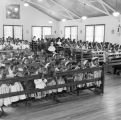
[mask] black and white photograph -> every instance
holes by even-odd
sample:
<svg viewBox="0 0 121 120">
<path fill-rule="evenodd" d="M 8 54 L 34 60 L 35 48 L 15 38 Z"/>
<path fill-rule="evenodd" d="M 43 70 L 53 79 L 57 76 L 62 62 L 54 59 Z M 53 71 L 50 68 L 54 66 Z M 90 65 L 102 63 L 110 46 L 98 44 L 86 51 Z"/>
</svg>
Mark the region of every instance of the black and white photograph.
<svg viewBox="0 0 121 120">
<path fill-rule="evenodd" d="M 121 0 L 0 0 L 0 120 L 121 120 L 121 93 L 120 95 L 121 87 Z"/>
</svg>

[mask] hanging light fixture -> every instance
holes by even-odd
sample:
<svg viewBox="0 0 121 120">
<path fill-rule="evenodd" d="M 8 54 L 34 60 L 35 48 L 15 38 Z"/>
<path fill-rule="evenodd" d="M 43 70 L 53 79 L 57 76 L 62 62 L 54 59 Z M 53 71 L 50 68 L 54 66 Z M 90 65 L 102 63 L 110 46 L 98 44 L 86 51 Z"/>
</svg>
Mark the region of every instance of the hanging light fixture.
<svg viewBox="0 0 121 120">
<path fill-rule="evenodd" d="M 87 16 L 82 16 L 82 20 L 86 20 L 87 18 Z"/>
<path fill-rule="evenodd" d="M 38 0 L 38 2 L 43 2 L 43 0 Z"/>
<path fill-rule="evenodd" d="M 24 3 L 24 6 L 27 7 L 30 5 L 28 3 Z"/>
<path fill-rule="evenodd" d="M 50 25 L 51 23 L 52 25 L 53 21 L 48 21 Z"/>
<path fill-rule="evenodd" d="M 113 12 L 113 16 L 116 17 L 117 17 L 121 14 L 117 11 L 118 8 L 117 7 L 117 0 L 116 0 L 116 11 Z"/>
<path fill-rule="evenodd" d="M 66 19 L 63 19 L 60 21 L 65 22 L 66 22 Z"/>
<path fill-rule="evenodd" d="M 86 17 L 85 15 L 81 17 L 82 20 L 86 20 L 87 19 L 87 15 Z M 83 13 L 85 13 L 85 5 L 86 5 L 84 1 L 84 9 Z"/>
<path fill-rule="evenodd" d="M 117 17 L 121 14 L 119 12 L 115 11 L 114 13 L 113 11 L 113 16 L 116 17 Z"/>
</svg>

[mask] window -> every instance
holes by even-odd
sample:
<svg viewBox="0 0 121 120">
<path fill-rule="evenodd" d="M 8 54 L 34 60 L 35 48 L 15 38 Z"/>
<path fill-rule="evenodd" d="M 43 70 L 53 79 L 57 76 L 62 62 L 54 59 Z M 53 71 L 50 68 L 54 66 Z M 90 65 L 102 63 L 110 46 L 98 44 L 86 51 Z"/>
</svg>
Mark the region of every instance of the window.
<svg viewBox="0 0 121 120">
<path fill-rule="evenodd" d="M 14 26 L 14 37 L 15 39 L 19 38 L 21 40 L 24 38 L 22 37 L 23 35 L 23 31 L 22 28 L 23 30 L 22 26 Z"/>
<path fill-rule="evenodd" d="M 11 37 L 14 39 L 17 39 L 18 38 L 22 40 L 23 38 L 23 27 L 18 25 L 4 25 L 3 28 L 3 35 L 6 41 L 6 38 Z"/>
<path fill-rule="evenodd" d="M 5 39 L 9 37 L 9 36 L 13 38 L 13 27 L 11 26 L 4 26 L 4 37 Z"/>
<path fill-rule="evenodd" d="M 105 25 L 88 25 L 90 26 L 86 26 L 86 41 L 93 42 L 93 41 L 96 42 L 104 42 L 105 29 Z"/>
<path fill-rule="evenodd" d="M 41 32 L 42 34 L 41 27 L 32 27 L 32 39 L 35 35 L 37 40 L 39 37 L 41 40 L 42 35 Z"/>
<path fill-rule="evenodd" d="M 78 31 L 77 27 L 71 27 L 71 38 L 72 40 L 75 39 L 77 40 Z"/>
<path fill-rule="evenodd" d="M 39 37 L 40 39 L 43 38 L 44 40 L 45 36 L 53 34 L 52 33 L 52 27 L 51 26 L 47 27 L 49 26 L 45 27 L 47 26 L 32 26 L 32 39 L 35 35 L 37 40 Z"/>
<path fill-rule="evenodd" d="M 70 38 L 71 40 L 76 39 L 77 41 L 78 37 L 78 27 L 76 26 L 68 26 L 66 27 L 65 28 L 65 36 L 66 40 L 68 38 Z"/>
<path fill-rule="evenodd" d="M 50 27 L 43 27 L 43 38 L 45 38 L 47 36 L 52 34 L 52 28 Z"/>
<path fill-rule="evenodd" d="M 104 40 L 104 25 L 102 26 L 103 25 L 99 26 L 95 26 L 95 41 L 98 42 L 103 42 Z"/>
<path fill-rule="evenodd" d="M 66 38 L 71 38 L 71 34 L 70 36 L 71 32 L 71 31 L 70 27 L 66 27 L 65 30 L 65 38 L 68 39 Z"/>
<path fill-rule="evenodd" d="M 94 28 L 93 26 L 87 26 L 86 29 L 86 41 L 93 42 L 93 38 Z"/>
</svg>

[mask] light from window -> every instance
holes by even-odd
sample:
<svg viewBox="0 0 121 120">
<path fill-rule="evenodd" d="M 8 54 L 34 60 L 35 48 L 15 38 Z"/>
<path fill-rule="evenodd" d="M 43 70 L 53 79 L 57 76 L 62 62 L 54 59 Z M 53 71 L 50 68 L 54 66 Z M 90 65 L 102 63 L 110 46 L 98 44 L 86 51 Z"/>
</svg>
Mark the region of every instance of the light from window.
<svg viewBox="0 0 121 120">
<path fill-rule="evenodd" d="M 78 32 L 77 27 L 71 27 L 71 37 L 72 41 L 73 39 L 77 40 L 77 36 Z"/>
<path fill-rule="evenodd" d="M 93 39 L 94 35 L 93 36 L 94 32 L 94 26 L 86 26 L 86 41 L 91 42 L 93 42 L 94 37 Z"/>
<path fill-rule="evenodd" d="M 4 31 L 4 37 L 6 41 L 6 38 L 10 37 L 15 39 L 19 38 L 21 41 L 23 38 L 23 30 L 22 26 L 16 25 L 5 25 L 3 31 L 4 29 L 3 33 Z"/>
<path fill-rule="evenodd" d="M 94 41 L 95 42 L 99 42 L 99 43 L 104 41 L 104 36 L 105 32 L 104 34 L 105 30 L 105 26 L 103 25 L 92 25 L 90 26 L 86 26 L 86 41 L 93 42 Z"/>
<path fill-rule="evenodd" d="M 43 27 L 43 37 L 44 39 L 47 35 L 48 36 L 52 34 L 52 28 L 50 27 Z"/>
<path fill-rule="evenodd" d="M 4 37 L 6 41 L 6 38 L 11 37 L 13 38 L 13 27 L 11 26 L 4 26 Z"/>
<path fill-rule="evenodd" d="M 72 40 L 74 39 L 77 40 L 78 32 L 78 27 L 68 26 L 69 27 L 65 27 L 65 37 L 66 39 L 69 38 Z"/>
<path fill-rule="evenodd" d="M 70 38 L 71 38 L 70 33 L 71 35 L 71 31 L 70 27 L 65 27 L 65 39 Z"/>
<path fill-rule="evenodd" d="M 14 26 L 14 37 L 15 39 L 20 38 L 18 39 L 22 40 L 22 33 L 23 35 L 22 30 L 22 26 Z"/>
<path fill-rule="evenodd" d="M 99 42 L 99 43 L 104 41 L 104 26 L 95 26 L 95 42 Z"/>
<path fill-rule="evenodd" d="M 41 27 L 32 27 L 32 39 L 35 35 L 36 39 L 40 38 L 41 40 L 41 34 L 42 36 L 41 32 L 42 33 Z"/>
</svg>

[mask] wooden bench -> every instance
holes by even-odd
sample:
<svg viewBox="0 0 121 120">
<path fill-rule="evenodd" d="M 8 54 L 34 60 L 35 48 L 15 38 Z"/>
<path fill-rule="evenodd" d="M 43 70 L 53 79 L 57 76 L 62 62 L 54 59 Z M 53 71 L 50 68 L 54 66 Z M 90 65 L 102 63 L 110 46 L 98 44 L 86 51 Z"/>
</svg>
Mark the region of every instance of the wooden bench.
<svg viewBox="0 0 121 120">
<path fill-rule="evenodd" d="M 34 93 L 46 91 L 60 88 L 67 87 L 76 86 L 81 84 L 83 85 L 87 85 L 85 84 L 99 81 L 101 82 L 101 85 L 99 86 L 90 86 L 92 87 L 85 86 L 84 89 L 87 89 L 93 91 L 94 93 L 97 88 L 98 90 L 98 92 L 102 94 L 104 93 L 104 66 L 96 68 L 81 69 L 79 70 L 72 70 L 64 72 L 60 72 L 56 73 L 56 74 L 57 77 L 61 76 L 72 75 L 83 73 L 84 73 L 84 74 L 89 72 L 94 73 L 92 72 L 101 70 L 101 76 L 98 78 L 88 79 L 84 79 L 81 81 L 76 81 L 68 83 L 56 85 L 50 86 L 48 86 L 43 89 L 27 90 L 22 91 L 20 92 L 16 92 L 5 94 L 0 94 L 0 98 L 5 98 L 15 96 L 26 94 L 32 94 Z M 27 81 L 36 79 L 40 79 L 40 75 L 32 75 L 34 76 L 18 77 L 12 78 L 1 80 L 0 81 L 0 85 L 5 84 L 9 84 L 17 82 Z M 57 102 L 59 102 L 57 94 L 54 94 L 53 96 L 53 100 Z M 3 107 L 1 107 L 2 111 L 2 116 L 4 112 L 3 110 Z M 77 90 L 77 95 L 79 95 L 79 91 L 81 90 Z"/>
</svg>

